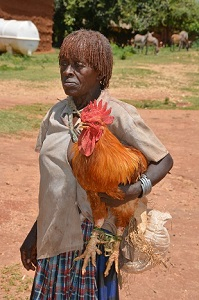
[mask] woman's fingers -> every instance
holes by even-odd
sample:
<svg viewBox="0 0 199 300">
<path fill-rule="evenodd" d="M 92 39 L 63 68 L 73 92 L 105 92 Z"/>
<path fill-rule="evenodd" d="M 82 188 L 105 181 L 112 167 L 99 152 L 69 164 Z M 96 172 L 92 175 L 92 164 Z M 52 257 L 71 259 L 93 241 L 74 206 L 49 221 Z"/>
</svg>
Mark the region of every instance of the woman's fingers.
<svg viewBox="0 0 199 300">
<path fill-rule="evenodd" d="M 22 263 L 25 268 L 25 269 L 30 270 L 30 260 L 27 256 L 27 252 L 26 252 L 22 250 L 21 251 L 21 259 Z"/>
<path fill-rule="evenodd" d="M 37 264 L 36 256 L 34 255 L 33 257 L 29 252 L 28 250 L 28 252 L 26 251 L 21 250 L 21 259 L 22 263 L 26 270 L 29 270 L 27 271 L 31 270 L 35 271 L 35 268 Z"/>
</svg>

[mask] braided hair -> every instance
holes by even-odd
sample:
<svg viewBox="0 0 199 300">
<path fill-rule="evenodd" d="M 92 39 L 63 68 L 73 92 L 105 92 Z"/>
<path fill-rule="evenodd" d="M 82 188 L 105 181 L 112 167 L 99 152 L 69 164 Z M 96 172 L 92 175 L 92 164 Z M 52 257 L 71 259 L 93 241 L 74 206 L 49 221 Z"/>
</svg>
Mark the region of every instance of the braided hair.
<svg viewBox="0 0 199 300">
<path fill-rule="evenodd" d="M 113 59 L 112 50 L 109 42 L 107 38 L 99 32 L 97 31 L 81 29 L 71 33 L 65 37 L 61 46 L 59 56 L 59 61 L 64 58 L 81 61 L 87 62 L 88 66 L 92 68 L 99 73 L 102 78 L 101 82 L 101 89 L 104 89 L 108 87 L 110 78 L 111 78 L 113 65 Z"/>
</svg>

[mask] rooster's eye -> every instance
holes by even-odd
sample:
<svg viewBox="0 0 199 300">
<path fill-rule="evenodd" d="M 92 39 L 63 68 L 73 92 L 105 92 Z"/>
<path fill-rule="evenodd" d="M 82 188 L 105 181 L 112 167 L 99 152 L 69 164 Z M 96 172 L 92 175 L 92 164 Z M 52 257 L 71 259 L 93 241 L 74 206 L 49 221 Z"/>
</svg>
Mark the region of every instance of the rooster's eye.
<svg viewBox="0 0 199 300">
<path fill-rule="evenodd" d="M 95 125 L 99 125 L 100 123 L 97 121 L 94 122 Z"/>
</svg>

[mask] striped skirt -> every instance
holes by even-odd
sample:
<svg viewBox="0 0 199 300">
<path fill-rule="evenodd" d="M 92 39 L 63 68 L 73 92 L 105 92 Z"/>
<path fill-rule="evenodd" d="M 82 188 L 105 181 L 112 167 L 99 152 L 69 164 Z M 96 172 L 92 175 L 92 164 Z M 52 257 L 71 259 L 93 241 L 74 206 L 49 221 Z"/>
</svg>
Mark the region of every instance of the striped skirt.
<svg viewBox="0 0 199 300">
<path fill-rule="evenodd" d="M 114 265 L 111 269 L 108 276 L 104 278 L 103 274 L 105 269 L 106 263 L 108 258 L 102 254 L 97 256 L 96 267 L 94 267 L 90 261 L 83 276 L 81 272 L 83 261 L 84 260 L 74 261 L 74 258 L 81 254 L 79 251 L 72 251 L 49 258 L 43 259 L 39 259 L 33 284 L 30 300 L 97 300 L 119 300 L 118 281 Z M 84 243 L 88 242 L 93 228 L 93 224 L 90 221 L 86 220 L 82 223 L 82 230 L 84 238 Z"/>
</svg>

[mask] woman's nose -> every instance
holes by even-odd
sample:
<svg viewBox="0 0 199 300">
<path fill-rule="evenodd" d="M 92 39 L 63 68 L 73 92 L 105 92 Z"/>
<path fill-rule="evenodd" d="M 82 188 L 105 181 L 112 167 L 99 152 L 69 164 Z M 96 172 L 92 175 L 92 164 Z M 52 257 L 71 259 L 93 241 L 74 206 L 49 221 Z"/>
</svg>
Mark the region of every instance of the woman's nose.
<svg viewBox="0 0 199 300">
<path fill-rule="evenodd" d="M 63 74 L 73 74 L 74 69 L 73 68 L 71 64 L 70 64 L 65 67 L 63 72 L 65 73 Z"/>
</svg>

